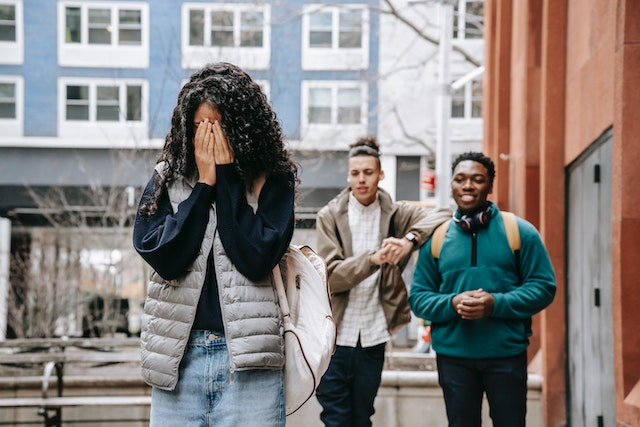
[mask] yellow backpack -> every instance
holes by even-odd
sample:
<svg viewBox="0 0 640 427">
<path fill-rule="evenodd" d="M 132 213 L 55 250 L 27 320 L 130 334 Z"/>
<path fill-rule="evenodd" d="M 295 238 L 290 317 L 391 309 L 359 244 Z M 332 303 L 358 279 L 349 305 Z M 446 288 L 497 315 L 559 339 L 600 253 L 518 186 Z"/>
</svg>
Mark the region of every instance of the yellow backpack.
<svg viewBox="0 0 640 427">
<path fill-rule="evenodd" d="M 511 248 L 514 253 L 518 252 L 521 244 L 519 232 L 516 217 L 512 212 L 501 211 L 501 213 L 505 227 L 508 241 Z M 431 244 L 431 252 L 434 259 L 438 259 L 446 233 L 452 220 L 449 219 L 437 227 L 433 232 Z"/>
</svg>

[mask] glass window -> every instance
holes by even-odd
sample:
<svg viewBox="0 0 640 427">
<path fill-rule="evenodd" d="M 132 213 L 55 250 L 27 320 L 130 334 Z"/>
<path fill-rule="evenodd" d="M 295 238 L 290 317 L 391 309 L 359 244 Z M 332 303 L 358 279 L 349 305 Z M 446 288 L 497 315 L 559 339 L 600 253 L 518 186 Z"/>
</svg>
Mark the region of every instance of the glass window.
<svg viewBox="0 0 640 427">
<path fill-rule="evenodd" d="M 310 15 L 309 20 L 310 31 L 309 36 L 309 43 L 310 47 L 316 47 L 320 48 L 332 46 L 332 12 L 316 12 Z"/>
<path fill-rule="evenodd" d="M 356 124 L 360 123 L 361 109 L 361 94 L 359 88 L 339 88 L 337 100 L 338 108 L 338 115 L 337 119 L 339 124 Z"/>
<path fill-rule="evenodd" d="M 465 118 L 465 88 L 464 86 L 456 90 L 451 92 L 451 118 Z"/>
<path fill-rule="evenodd" d="M 142 121 L 142 87 L 139 85 L 128 85 L 127 88 L 126 100 L 127 104 L 127 121 Z"/>
<path fill-rule="evenodd" d="M 199 46 L 204 45 L 204 33 L 205 35 L 204 26 L 204 10 L 189 10 L 189 45 L 194 46 Z"/>
<path fill-rule="evenodd" d="M 454 5 L 453 28 L 453 37 L 460 39 L 482 39 L 483 37 L 484 2 L 481 0 L 460 0 L 457 4 Z"/>
<path fill-rule="evenodd" d="M 0 83 L 0 119 L 16 119 L 16 87 L 15 83 Z"/>
<path fill-rule="evenodd" d="M 468 1 L 466 5 L 465 22 L 465 38 L 470 39 L 483 39 L 483 27 L 484 7 L 484 3 L 481 1 Z"/>
<path fill-rule="evenodd" d="M 65 9 L 66 25 L 66 32 L 65 41 L 68 43 L 81 43 L 81 12 L 80 8 L 76 7 L 68 7 Z"/>
<path fill-rule="evenodd" d="M 101 121 L 119 121 L 119 88 L 116 86 L 97 86 L 96 120 Z"/>
<path fill-rule="evenodd" d="M 211 19 L 211 46 L 234 47 L 233 22 L 233 12 L 225 11 L 212 11 L 210 15 Z"/>
<path fill-rule="evenodd" d="M 89 9 L 88 19 L 89 41 L 88 39 L 89 44 L 111 44 L 111 11 L 108 9 Z"/>
<path fill-rule="evenodd" d="M 68 85 L 66 92 L 66 120 L 82 120 L 86 121 L 89 120 L 89 87 L 86 85 Z"/>
<path fill-rule="evenodd" d="M 16 25 L 15 6 L 13 5 L 2 4 L 0 7 L 0 41 L 11 42 L 16 42 Z"/>
<path fill-rule="evenodd" d="M 119 43 L 129 45 L 140 45 L 142 41 L 142 19 L 140 10 L 130 10 L 124 9 L 119 11 Z"/>
<path fill-rule="evenodd" d="M 340 12 L 339 39 L 339 48 L 360 48 L 362 43 L 362 11 L 358 10 L 353 10 L 349 11 L 344 11 Z"/>
<path fill-rule="evenodd" d="M 471 117 L 476 118 L 482 118 L 482 80 L 476 80 L 471 83 Z"/>
<path fill-rule="evenodd" d="M 251 11 L 249 12 L 241 12 L 240 25 L 240 46 L 245 47 L 261 47 L 263 44 L 263 13 L 259 11 Z"/>
<path fill-rule="evenodd" d="M 308 119 L 309 123 L 318 124 L 331 124 L 331 88 L 311 88 L 309 91 L 309 106 Z"/>
</svg>

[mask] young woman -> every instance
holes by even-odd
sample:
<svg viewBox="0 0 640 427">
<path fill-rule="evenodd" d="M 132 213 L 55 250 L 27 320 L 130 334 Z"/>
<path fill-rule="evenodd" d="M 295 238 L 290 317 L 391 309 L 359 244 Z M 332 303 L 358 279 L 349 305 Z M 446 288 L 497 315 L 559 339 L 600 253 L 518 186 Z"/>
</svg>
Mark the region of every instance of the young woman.
<svg viewBox="0 0 640 427">
<path fill-rule="evenodd" d="M 153 174 L 142 196 L 134 225 L 133 242 L 135 248 L 153 270 L 145 304 L 141 339 L 143 376 L 152 388 L 151 426 L 284 426 L 283 343 L 280 314 L 270 272 L 288 248 L 294 228 L 294 199 L 297 182 L 297 169 L 284 145 L 282 132 L 275 115 L 260 88 L 243 70 L 227 62 L 207 66 L 193 74 L 181 90 L 173 114 L 171 127 Z"/>
</svg>

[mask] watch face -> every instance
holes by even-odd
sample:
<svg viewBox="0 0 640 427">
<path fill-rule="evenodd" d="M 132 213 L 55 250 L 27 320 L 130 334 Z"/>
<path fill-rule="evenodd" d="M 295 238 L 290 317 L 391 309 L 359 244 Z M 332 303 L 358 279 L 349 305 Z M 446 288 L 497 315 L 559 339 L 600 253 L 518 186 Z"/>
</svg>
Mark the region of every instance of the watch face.
<svg viewBox="0 0 640 427">
<path fill-rule="evenodd" d="M 416 240 L 416 236 L 411 232 L 407 233 L 405 236 L 409 241 L 414 242 Z"/>
</svg>

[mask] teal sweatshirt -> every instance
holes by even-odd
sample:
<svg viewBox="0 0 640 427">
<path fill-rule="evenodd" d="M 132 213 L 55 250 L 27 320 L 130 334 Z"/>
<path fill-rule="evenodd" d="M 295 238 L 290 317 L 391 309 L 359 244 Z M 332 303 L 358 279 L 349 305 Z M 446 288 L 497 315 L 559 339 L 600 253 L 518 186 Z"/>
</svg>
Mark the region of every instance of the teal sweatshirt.
<svg viewBox="0 0 640 427">
<path fill-rule="evenodd" d="M 556 291 L 555 276 L 549 257 L 538 232 L 533 225 L 521 218 L 517 218 L 521 242 L 519 257 L 515 256 L 509 245 L 502 217 L 494 203 L 489 224 L 473 233 L 465 232 L 452 221 L 446 234 L 438 261 L 432 258 L 430 239 L 420 249 L 410 290 L 409 303 L 416 316 L 431 321 L 432 346 L 437 353 L 449 356 L 475 359 L 513 356 L 526 350 L 529 344 L 531 317 L 549 305 L 553 300 Z M 492 315 L 481 319 L 462 320 L 452 306 L 452 298 L 461 292 L 480 289 L 493 295 L 495 303 Z"/>
</svg>

